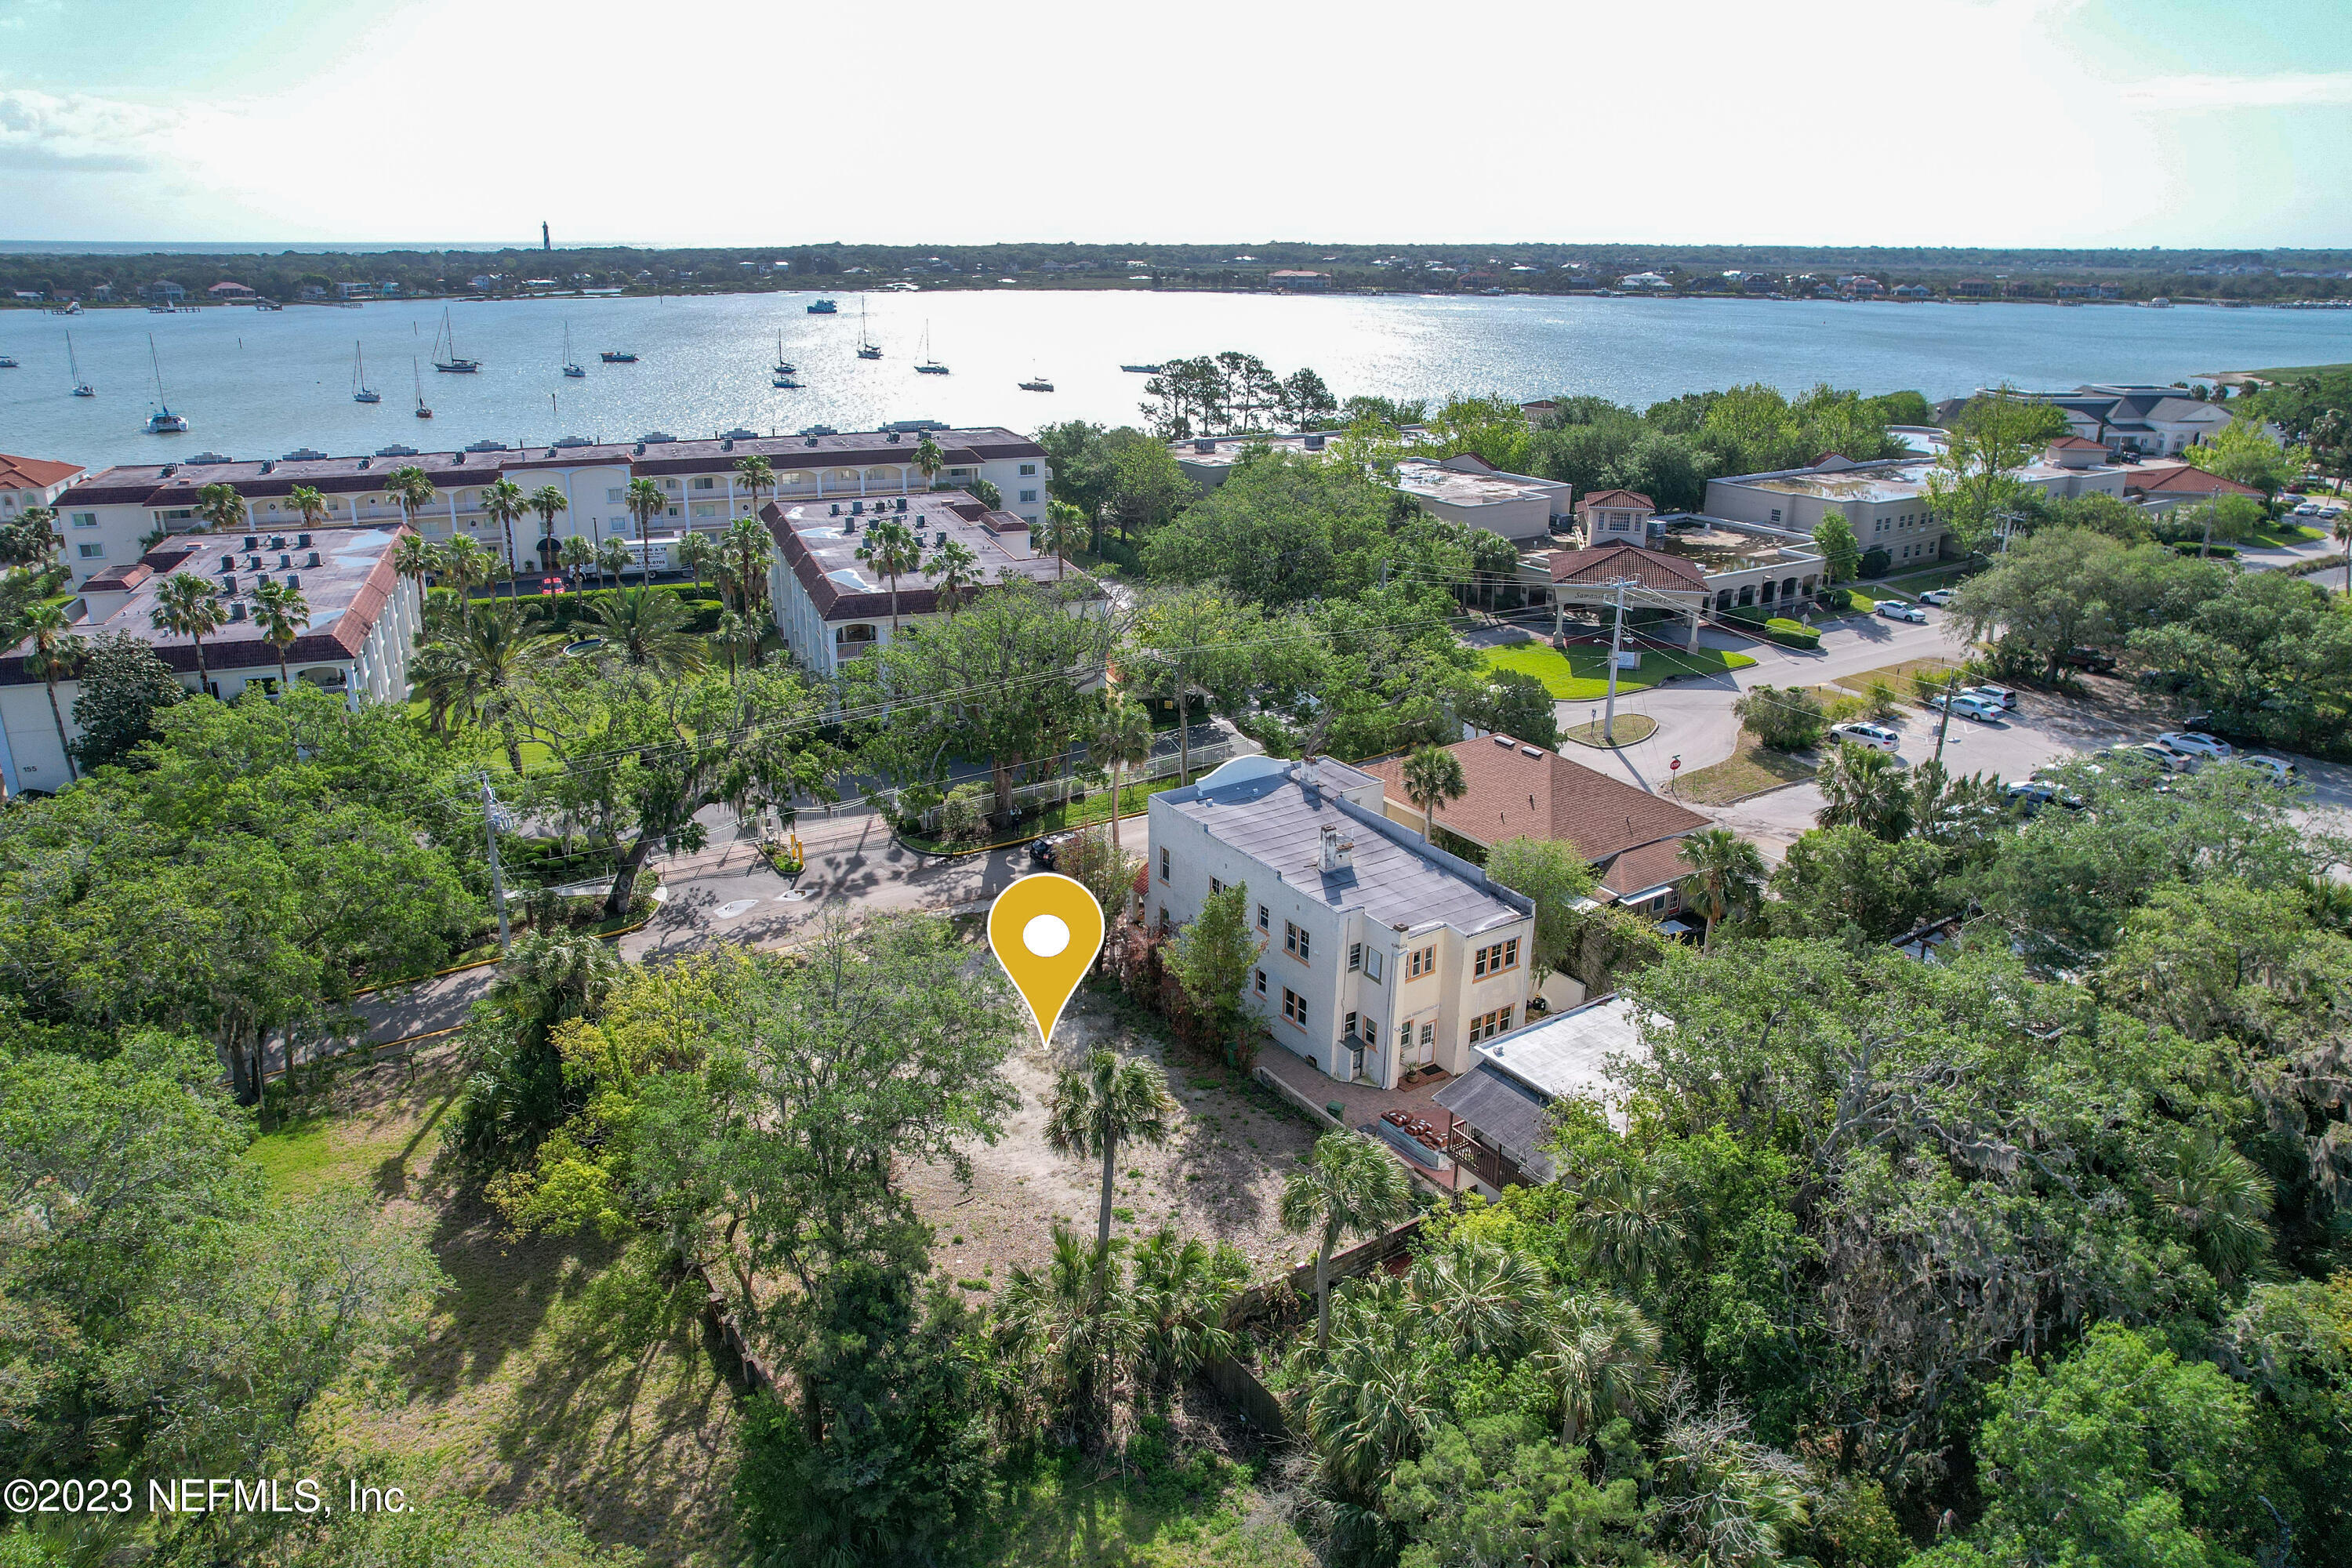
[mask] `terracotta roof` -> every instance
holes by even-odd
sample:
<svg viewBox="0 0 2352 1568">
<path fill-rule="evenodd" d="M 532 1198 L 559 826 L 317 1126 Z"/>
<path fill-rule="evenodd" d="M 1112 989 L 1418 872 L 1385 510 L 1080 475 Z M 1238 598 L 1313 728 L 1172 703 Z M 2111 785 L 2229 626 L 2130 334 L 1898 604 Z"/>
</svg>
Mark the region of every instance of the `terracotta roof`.
<svg viewBox="0 0 2352 1568">
<path fill-rule="evenodd" d="M 2159 464 L 2144 464 L 2126 469 L 2125 489 L 2148 494 L 2194 495 L 2200 496 L 2240 495 L 2260 499 L 2261 489 L 2234 481 L 2186 463 Z"/>
<path fill-rule="evenodd" d="M 2048 449 L 2063 450 L 2091 450 L 2105 451 L 2105 447 L 2101 443 L 2075 436 L 2069 435 L 2058 437 L 2047 443 Z"/>
<path fill-rule="evenodd" d="M 1507 737 L 1489 735 L 1447 747 L 1461 762 L 1467 791 L 1461 799 L 1440 805 L 1436 824 L 1484 846 L 1519 836 L 1570 842 L 1587 861 L 1601 863 L 1638 847 L 1675 838 L 1711 824 L 1708 817 L 1538 747 L 1527 746 Z M 1402 755 L 1363 764 L 1364 770 L 1381 780 L 1387 798 L 1415 812 L 1404 792 Z"/>
<path fill-rule="evenodd" d="M 1675 591 L 1705 591 L 1705 578 L 1701 568 L 1688 561 L 1633 545 L 1619 543 L 1579 550 L 1552 552 L 1550 556 L 1551 580 L 1555 583 L 1605 583 L 1628 575 L 1643 586 Z"/>
<path fill-rule="evenodd" d="M 58 461 L 0 454 L 0 489 L 41 489 L 68 479 L 82 471 L 80 465 Z"/>
<path fill-rule="evenodd" d="M 1603 871 L 1600 887 L 1615 900 L 1677 881 L 1690 870 L 1680 859 L 1681 839 L 1665 839 L 1629 849 L 1614 857 Z"/>
<path fill-rule="evenodd" d="M 1650 497 L 1641 493 L 1620 489 L 1612 489 L 1588 494 L 1577 503 L 1577 510 L 1581 511 L 1596 506 L 1634 508 L 1654 510 L 1654 504 Z"/>
</svg>

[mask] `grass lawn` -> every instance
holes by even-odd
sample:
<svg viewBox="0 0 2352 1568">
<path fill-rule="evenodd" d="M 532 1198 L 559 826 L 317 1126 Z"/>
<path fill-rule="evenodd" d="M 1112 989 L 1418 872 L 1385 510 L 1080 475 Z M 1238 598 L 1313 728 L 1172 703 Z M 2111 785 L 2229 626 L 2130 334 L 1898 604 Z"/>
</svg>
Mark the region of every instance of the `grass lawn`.
<svg viewBox="0 0 2352 1568">
<path fill-rule="evenodd" d="M 1529 640 L 1483 650 L 1487 668 L 1507 669 L 1536 676 L 1556 700 L 1581 700 L 1605 696 L 1609 687 L 1606 649 L 1576 647 L 1563 653 L 1540 641 Z M 1702 647 L 1694 651 L 1643 649 L 1641 668 L 1619 672 L 1618 689 L 1621 694 L 1652 689 L 1670 675 L 1714 676 L 1756 664 L 1753 657 Z"/>
<path fill-rule="evenodd" d="M 990 1568 L 1307 1568 L 1317 1559 L 1290 1525 L 1258 1508 L 1249 1468 L 1198 1449 L 1181 1461 L 1144 1462 L 1143 1474 L 1097 1478 L 1093 1465 L 1073 1459 L 1044 1461 L 1028 1474 L 1008 1479 L 983 1531 L 974 1561 Z"/>
<path fill-rule="evenodd" d="M 2251 533 L 2241 542 L 2244 546 L 2283 548 L 2306 543 L 2329 537 L 2324 530 L 2298 524 L 2290 520 L 2281 520 Z"/>
<path fill-rule="evenodd" d="M 1591 747 L 1604 749 L 1635 744 L 1655 733 L 1657 722 L 1646 715 L 1622 712 L 1614 719 L 1614 739 L 1608 738 L 1609 726 L 1602 721 L 1593 721 L 1561 731 L 1563 740 Z"/>
<path fill-rule="evenodd" d="M 1954 668 L 1954 661 L 1938 657 L 1927 657 L 1899 661 L 1853 674 L 1838 677 L 1832 684 L 1845 691 L 1859 695 L 1865 693 L 1874 681 L 1883 680 L 1907 697 L 1911 690 L 1909 677 L 1920 671 L 1939 671 Z"/>
<path fill-rule="evenodd" d="M 1954 563 L 1916 573 L 1894 575 L 1879 580 L 1877 585 L 1911 597 L 1933 589 L 1957 586 L 1976 574 L 1977 569 L 1967 563 Z M 1865 593 L 1863 607 L 1869 608 L 1874 602 Z"/>
<path fill-rule="evenodd" d="M 2255 376 L 2274 380 L 2295 376 L 2341 373 L 2352 371 L 2352 363 L 2327 364 L 2267 368 L 2243 373 Z"/>
<path fill-rule="evenodd" d="M 1673 797 L 1691 805 L 1725 805 L 1749 795 L 1812 777 L 1817 765 L 1789 754 L 1766 750 L 1743 731 L 1738 748 L 1731 758 L 1681 777 L 1673 788 Z"/>
<path fill-rule="evenodd" d="M 1853 588 L 1836 588 L 1824 596 L 1824 612 L 1829 614 L 1857 613 L 1868 614 L 1874 610 L 1875 602 L 1870 595 Z M 1835 602 L 1842 594 L 1844 602 L 1842 607 Z"/>
</svg>

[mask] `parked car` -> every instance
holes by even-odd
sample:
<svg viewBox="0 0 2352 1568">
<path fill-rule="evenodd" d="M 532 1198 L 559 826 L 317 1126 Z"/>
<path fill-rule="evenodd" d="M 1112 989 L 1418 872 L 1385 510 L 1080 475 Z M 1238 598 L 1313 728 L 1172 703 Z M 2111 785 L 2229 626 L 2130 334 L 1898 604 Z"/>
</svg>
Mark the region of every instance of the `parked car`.
<svg viewBox="0 0 2352 1568">
<path fill-rule="evenodd" d="M 2116 658 L 2111 653 L 2102 650 L 2085 647 L 2070 648 L 2059 661 L 2065 666 L 2104 675 L 2112 675 L 2117 667 Z"/>
<path fill-rule="evenodd" d="M 2315 500 L 2307 500 L 2294 508 L 2291 515 L 2297 517 L 2317 517 L 2321 510 L 2321 504 Z"/>
<path fill-rule="evenodd" d="M 2012 689 L 2002 686 L 1986 683 L 1965 688 L 1962 694 L 1974 696 L 1995 704 L 2004 710 L 2013 710 L 2017 705 L 2017 693 Z"/>
<path fill-rule="evenodd" d="M 2001 710 L 1996 703 L 1962 691 L 1947 699 L 1941 698 L 1929 700 L 1928 707 L 1941 710 L 1948 704 L 1951 714 L 1983 723 L 1993 723 L 2000 718 Z"/>
<path fill-rule="evenodd" d="M 1920 603 L 1937 607 L 1947 607 L 1956 600 L 1958 590 L 1940 587 L 1924 592 L 1918 595 Z"/>
<path fill-rule="evenodd" d="M 1925 624 L 1927 618 L 1919 607 L 1906 601 L 1897 600 L 1875 601 L 1874 609 L 1877 614 L 1885 617 L 1916 624 Z"/>
<path fill-rule="evenodd" d="M 2201 758 L 2156 742 L 2144 742 L 2118 748 L 2126 755 L 2138 755 L 2172 773 L 2191 773 L 2201 765 Z"/>
<path fill-rule="evenodd" d="M 2168 692 L 2180 692 L 2195 683 L 2196 677 L 2190 672 L 2175 669 L 2151 669 L 2141 670 L 2136 679 L 2139 685 Z"/>
<path fill-rule="evenodd" d="M 2188 731 L 2163 733 L 2157 737 L 2157 743 L 2168 749 L 2203 759 L 2226 760 L 2234 754 L 2234 748 L 2227 742 L 2205 732 Z"/>
<path fill-rule="evenodd" d="M 2261 753 L 2250 753 L 2237 760 L 2267 774 L 2273 783 L 2284 784 L 2294 783 L 2300 773 L 2297 765 L 2292 761 Z"/>
<path fill-rule="evenodd" d="M 1050 870 L 1054 868 L 1060 840 L 1068 836 L 1043 836 L 1031 841 L 1029 845 L 1030 858 L 1042 868 Z"/>
<path fill-rule="evenodd" d="M 2004 793 L 2011 799 L 2023 802 L 2030 810 L 2053 803 L 2067 810 L 2082 810 L 2086 803 L 2079 795 L 2061 788 L 2053 783 L 2037 776 L 2024 781 L 2013 782 L 2004 785 Z"/>
<path fill-rule="evenodd" d="M 1893 753 L 1899 749 L 1900 738 L 1895 731 L 1882 725 L 1863 721 L 1839 723 L 1831 728 L 1830 733 L 1837 739 L 1869 749 Z"/>
</svg>

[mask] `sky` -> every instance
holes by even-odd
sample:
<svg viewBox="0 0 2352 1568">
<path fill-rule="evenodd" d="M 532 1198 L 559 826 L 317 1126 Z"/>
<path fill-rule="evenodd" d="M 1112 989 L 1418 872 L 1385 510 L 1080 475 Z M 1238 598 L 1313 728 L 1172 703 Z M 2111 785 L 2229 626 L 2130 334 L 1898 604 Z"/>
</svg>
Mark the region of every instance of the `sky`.
<svg viewBox="0 0 2352 1568">
<path fill-rule="evenodd" d="M 730 245 L 1043 241 L 1610 242 L 1991 246 L 2352 247 L 2352 36 L 2341 0 L 1793 0 L 1474 1 L 1468 5 L 1287 5 L 1204 0 L 1172 7 L 1009 0 L 813 7 L 781 0 L 0 0 L 0 240 L 535 243 L 543 219 L 560 242 Z"/>
</svg>

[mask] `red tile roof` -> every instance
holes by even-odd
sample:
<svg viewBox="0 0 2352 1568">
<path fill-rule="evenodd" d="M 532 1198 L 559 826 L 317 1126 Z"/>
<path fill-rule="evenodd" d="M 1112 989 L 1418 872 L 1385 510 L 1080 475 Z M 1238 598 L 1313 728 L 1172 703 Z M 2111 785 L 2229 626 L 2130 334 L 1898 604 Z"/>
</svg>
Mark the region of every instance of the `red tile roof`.
<svg viewBox="0 0 2352 1568">
<path fill-rule="evenodd" d="M 1630 508 L 1654 510 L 1654 504 L 1651 498 L 1642 493 L 1620 489 L 1613 489 L 1589 493 L 1576 504 L 1578 511 L 1583 511 L 1594 507 Z"/>
<path fill-rule="evenodd" d="M 2146 495 L 2200 496 L 2240 495 L 2260 499 L 2262 490 L 2213 474 L 2188 463 L 2143 464 L 2126 469 L 2126 490 L 2137 490 Z"/>
<path fill-rule="evenodd" d="M 1507 737 L 1491 736 L 1459 742 L 1447 748 L 1461 760 L 1467 791 L 1461 799 L 1440 805 L 1434 817 L 1440 826 L 1485 846 L 1520 836 L 1570 842 L 1587 861 L 1599 863 L 1643 846 L 1673 839 L 1710 824 L 1708 817 L 1538 747 L 1526 746 Z M 1364 770 L 1381 780 L 1387 798 L 1410 808 L 1402 782 L 1403 757 L 1398 756 L 1363 764 Z"/>
<path fill-rule="evenodd" d="M 2058 437 L 2047 443 L 2048 449 L 2060 450 L 2090 450 L 2105 451 L 2105 446 L 2099 442 L 2074 436 L 2069 435 Z"/>
<path fill-rule="evenodd" d="M 0 454 L 0 489 L 41 489 L 68 479 L 82 471 L 80 465 L 58 461 Z"/>
<path fill-rule="evenodd" d="M 1630 544 L 1618 543 L 1578 550 L 1550 552 L 1551 580 L 1556 584 L 1572 583 L 1597 584 L 1629 576 L 1644 586 L 1673 591 L 1705 591 L 1705 576 L 1700 568 L 1689 561 Z"/>
<path fill-rule="evenodd" d="M 1602 873 L 1600 889 L 1617 900 L 1679 880 L 1690 868 L 1680 860 L 1681 838 L 1661 840 L 1627 850 L 1612 858 Z"/>
</svg>

